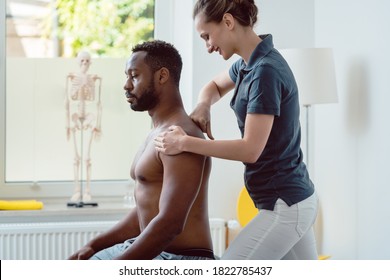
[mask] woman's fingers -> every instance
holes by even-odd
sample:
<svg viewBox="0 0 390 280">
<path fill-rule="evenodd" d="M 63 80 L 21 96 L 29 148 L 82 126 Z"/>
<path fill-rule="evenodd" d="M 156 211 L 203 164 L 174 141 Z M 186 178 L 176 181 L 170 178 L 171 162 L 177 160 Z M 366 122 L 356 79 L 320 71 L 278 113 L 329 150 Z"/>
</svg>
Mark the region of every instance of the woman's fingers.
<svg viewBox="0 0 390 280">
<path fill-rule="evenodd" d="M 178 147 L 177 142 L 179 137 L 186 135 L 186 134 L 182 128 L 178 126 L 170 126 L 167 130 L 161 133 L 154 138 L 154 142 L 155 148 L 158 152 L 161 152 L 168 155 L 175 155 L 182 152 L 182 151 L 178 149 Z"/>
<path fill-rule="evenodd" d="M 206 132 L 209 139 L 214 140 L 214 138 L 211 131 L 211 124 L 209 121 L 206 127 Z"/>
<path fill-rule="evenodd" d="M 161 152 L 164 147 L 164 136 L 158 136 L 154 138 L 154 144 L 156 148 L 157 149 Z"/>
</svg>

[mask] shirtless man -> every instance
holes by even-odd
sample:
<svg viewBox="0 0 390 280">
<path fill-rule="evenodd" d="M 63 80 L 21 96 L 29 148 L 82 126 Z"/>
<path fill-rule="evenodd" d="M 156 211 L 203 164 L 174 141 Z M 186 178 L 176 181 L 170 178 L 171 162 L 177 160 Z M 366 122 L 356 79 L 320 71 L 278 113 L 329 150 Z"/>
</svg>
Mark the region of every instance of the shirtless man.
<svg viewBox="0 0 390 280">
<path fill-rule="evenodd" d="M 69 258 L 72 259 L 214 259 L 209 224 L 207 198 L 208 181 L 211 165 L 210 159 L 202 156 L 190 153 L 184 153 L 174 156 L 167 156 L 159 153 L 155 149 L 153 140 L 160 132 L 165 131 L 170 125 L 181 125 L 188 134 L 198 137 L 203 137 L 203 133 L 192 121 L 184 110 L 179 90 L 179 85 L 182 63 L 180 55 L 173 46 L 162 41 L 153 41 L 134 46 L 132 55 L 126 65 L 125 73 L 127 78 L 124 88 L 127 100 L 134 111 L 148 111 L 153 123 L 153 128 L 144 144 L 135 157 L 130 173 L 136 184 L 135 189 L 136 207 L 132 209 L 126 217 L 110 230 L 98 236 Z"/>
</svg>

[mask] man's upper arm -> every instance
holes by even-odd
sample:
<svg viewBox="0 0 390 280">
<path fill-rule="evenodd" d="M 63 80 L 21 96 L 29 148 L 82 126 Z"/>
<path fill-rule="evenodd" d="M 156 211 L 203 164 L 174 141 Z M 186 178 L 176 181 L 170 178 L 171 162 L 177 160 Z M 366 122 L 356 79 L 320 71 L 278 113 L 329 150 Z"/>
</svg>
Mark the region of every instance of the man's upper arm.
<svg viewBox="0 0 390 280">
<path fill-rule="evenodd" d="M 160 158 L 163 164 L 164 169 L 163 184 L 160 200 L 160 213 L 169 219 L 170 218 L 175 220 L 184 224 L 185 220 L 198 193 L 201 183 L 203 174 L 203 170 L 205 162 L 205 157 L 203 156 L 191 153 L 182 153 L 178 155 L 170 156 L 160 154 Z"/>
</svg>

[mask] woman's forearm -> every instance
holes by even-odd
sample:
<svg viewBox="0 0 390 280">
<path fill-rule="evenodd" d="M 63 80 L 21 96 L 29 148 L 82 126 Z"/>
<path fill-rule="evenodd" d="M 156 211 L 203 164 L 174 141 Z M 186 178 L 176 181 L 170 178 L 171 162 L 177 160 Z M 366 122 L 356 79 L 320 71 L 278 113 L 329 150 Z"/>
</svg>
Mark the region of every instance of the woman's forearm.
<svg viewBox="0 0 390 280">
<path fill-rule="evenodd" d="M 168 128 L 168 130 L 163 132 L 154 139 L 156 151 L 169 155 L 174 155 L 183 152 L 190 152 L 207 156 L 215 157 L 223 159 L 234 160 L 248 163 L 252 163 L 256 162 L 262 153 L 266 145 L 273 123 L 274 115 L 254 114 L 248 114 L 246 120 L 245 133 L 242 139 L 226 140 L 208 140 L 190 136 L 179 126 L 174 125 Z"/>
<path fill-rule="evenodd" d="M 198 104 L 201 103 L 206 104 L 210 106 L 218 101 L 227 93 L 234 88 L 234 83 L 231 79 L 227 69 L 219 74 L 212 80 L 205 85 L 200 91 L 198 99 Z"/>
<path fill-rule="evenodd" d="M 249 142 L 244 139 L 228 140 L 207 140 L 186 135 L 180 139 L 180 150 L 204 155 L 223 159 L 239 161 L 247 163 L 252 163 L 256 161 L 262 152 L 258 148 L 254 148 Z"/>
<path fill-rule="evenodd" d="M 221 98 L 217 85 L 213 82 L 215 81 L 211 81 L 205 85 L 201 90 L 199 94 L 198 100 L 198 104 L 204 104 L 210 107 L 215 103 Z"/>
</svg>

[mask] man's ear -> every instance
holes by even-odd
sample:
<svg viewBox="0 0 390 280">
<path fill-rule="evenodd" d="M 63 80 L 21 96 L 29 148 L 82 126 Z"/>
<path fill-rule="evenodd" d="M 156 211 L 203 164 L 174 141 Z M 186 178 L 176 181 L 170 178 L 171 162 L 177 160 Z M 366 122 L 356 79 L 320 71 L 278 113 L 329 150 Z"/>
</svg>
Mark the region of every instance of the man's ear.
<svg viewBox="0 0 390 280">
<path fill-rule="evenodd" d="M 226 27 L 230 30 L 232 30 L 233 29 L 235 24 L 235 20 L 233 16 L 229 13 L 225 13 L 223 16 L 222 20 Z"/>
<path fill-rule="evenodd" d="M 158 81 L 161 85 L 162 84 L 166 83 L 170 77 L 170 73 L 168 69 L 164 67 L 163 67 L 157 71 L 157 73 L 158 77 L 157 75 Z"/>
</svg>

